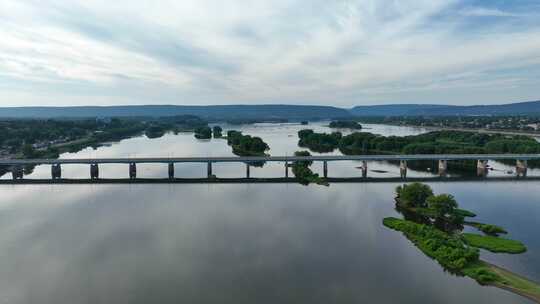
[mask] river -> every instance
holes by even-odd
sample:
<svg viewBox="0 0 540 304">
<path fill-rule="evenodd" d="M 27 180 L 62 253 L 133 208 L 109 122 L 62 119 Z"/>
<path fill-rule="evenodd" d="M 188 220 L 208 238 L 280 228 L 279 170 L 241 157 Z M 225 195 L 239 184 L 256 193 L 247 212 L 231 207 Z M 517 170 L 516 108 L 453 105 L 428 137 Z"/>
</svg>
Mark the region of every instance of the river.
<svg viewBox="0 0 540 304">
<path fill-rule="evenodd" d="M 394 209 L 393 193 L 397 183 L 333 184 L 329 186 L 286 184 L 211 184 L 63 185 L 0 185 L 0 303 L 346 303 L 531 303 L 525 299 L 503 290 L 481 286 L 469 278 L 457 277 L 446 272 L 434 261 L 424 255 L 399 233 L 382 226 L 383 217 L 400 216 Z M 477 220 L 504 226 L 509 232 L 508 237 L 525 242 L 529 252 L 519 255 L 481 254 L 484 259 L 540 282 L 540 238 L 537 233 L 540 204 L 537 181 L 432 183 L 435 193 L 446 192 L 454 194 L 461 206 L 478 214 Z M 61 155 L 62 158 L 140 157 L 153 156 L 231 156 L 231 150 L 223 140 L 198 141 L 189 132 L 152 139 L 141 136 L 104 146 Z M 235 129 L 261 137 L 271 146 L 271 155 L 291 155 L 298 149 L 296 132 L 306 126 L 291 124 L 258 124 L 245 126 L 224 126 L 224 130 Z M 370 132 L 387 135 L 410 135 L 422 133 L 424 129 L 376 125 L 366 125 Z M 355 162 L 338 162 L 329 166 L 329 176 L 357 176 L 361 174 Z M 177 177 L 205 177 L 207 167 L 197 164 L 177 165 Z M 214 173 L 221 177 L 244 176 L 245 168 L 236 164 L 214 164 Z M 252 168 L 251 176 L 284 176 L 283 164 L 273 163 L 260 168 Z M 139 177 L 166 177 L 168 168 L 163 165 L 139 165 Z M 127 165 L 101 165 L 100 176 L 128 177 Z M 370 168 L 388 172 L 369 172 L 370 176 L 399 176 L 399 168 L 382 162 L 370 164 Z M 80 177 L 89 175 L 89 166 L 67 165 L 62 168 L 64 177 Z M 49 166 L 37 166 L 30 178 L 49 178 Z M 490 175 L 506 174 L 507 166 L 493 162 L 495 169 Z M 318 131 L 330 132 L 323 122 L 307 126 Z M 409 176 L 426 176 L 432 173 L 411 171 Z M 530 170 L 531 175 L 540 175 L 538 170 Z M 314 165 L 315 171 L 322 172 L 320 165 Z"/>
</svg>

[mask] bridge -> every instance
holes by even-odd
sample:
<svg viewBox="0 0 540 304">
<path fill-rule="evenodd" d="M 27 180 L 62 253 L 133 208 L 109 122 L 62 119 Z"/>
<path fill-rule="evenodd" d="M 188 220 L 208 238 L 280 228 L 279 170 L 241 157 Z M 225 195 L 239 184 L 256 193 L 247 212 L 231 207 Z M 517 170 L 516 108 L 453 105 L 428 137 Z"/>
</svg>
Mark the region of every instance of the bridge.
<svg viewBox="0 0 540 304">
<path fill-rule="evenodd" d="M 477 175 L 481 177 L 487 174 L 489 160 L 499 161 L 504 160 L 511 160 L 516 162 L 516 176 L 525 177 L 527 173 L 527 162 L 531 160 L 540 160 L 540 154 L 441 154 L 437 155 L 429 154 L 425 155 L 354 155 L 350 156 L 342 155 L 298 156 L 266 156 L 244 157 L 180 157 L 166 158 L 160 157 L 138 158 L 112 158 L 78 159 L 0 159 L 0 166 L 6 166 L 10 168 L 13 180 L 24 180 L 24 166 L 51 165 L 51 180 L 62 180 L 62 165 L 85 164 L 90 166 L 89 175 L 91 180 L 100 180 L 99 171 L 99 164 L 124 164 L 128 165 L 129 180 L 137 181 L 137 164 L 168 164 L 168 174 L 166 178 L 172 181 L 178 180 L 175 176 L 175 165 L 183 163 L 202 163 L 207 165 L 207 180 L 217 178 L 213 173 L 212 164 L 217 163 L 243 163 L 246 167 L 246 179 L 250 179 L 250 167 L 254 164 L 264 162 L 284 162 L 285 179 L 289 179 L 289 168 L 295 161 L 323 162 L 323 176 L 328 179 L 328 168 L 330 162 L 345 161 L 357 161 L 361 163 L 362 178 L 367 178 L 368 172 L 368 162 L 381 161 L 399 162 L 401 180 L 407 178 L 407 161 L 438 161 L 438 172 L 440 176 L 446 176 L 449 161 L 456 161 L 473 160 L 477 162 Z"/>
</svg>

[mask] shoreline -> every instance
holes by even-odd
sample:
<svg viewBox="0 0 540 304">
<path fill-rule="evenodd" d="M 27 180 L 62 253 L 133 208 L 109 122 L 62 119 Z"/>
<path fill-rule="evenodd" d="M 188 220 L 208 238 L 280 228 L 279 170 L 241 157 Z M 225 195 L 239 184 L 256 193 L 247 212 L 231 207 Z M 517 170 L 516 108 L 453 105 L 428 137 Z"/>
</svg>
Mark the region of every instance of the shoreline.
<svg viewBox="0 0 540 304">
<path fill-rule="evenodd" d="M 536 293 L 518 288 L 514 286 L 504 284 L 497 282 L 488 285 L 495 287 L 514 293 L 529 299 L 537 303 L 540 303 L 540 284 L 525 277 L 516 273 L 485 261 L 482 260 L 480 261 L 500 276 L 506 279 L 511 279 L 527 285 L 536 285 L 538 292 Z"/>
<path fill-rule="evenodd" d="M 423 126 L 404 124 L 380 123 L 367 123 L 365 124 L 383 125 L 401 127 L 408 127 L 413 128 L 424 129 L 430 131 L 456 131 L 476 133 L 491 134 L 513 135 L 516 136 L 528 136 L 540 139 L 540 132 L 536 133 L 532 132 L 512 131 L 513 130 L 482 129 L 461 128 L 453 127 L 443 127 L 427 126 Z"/>
</svg>

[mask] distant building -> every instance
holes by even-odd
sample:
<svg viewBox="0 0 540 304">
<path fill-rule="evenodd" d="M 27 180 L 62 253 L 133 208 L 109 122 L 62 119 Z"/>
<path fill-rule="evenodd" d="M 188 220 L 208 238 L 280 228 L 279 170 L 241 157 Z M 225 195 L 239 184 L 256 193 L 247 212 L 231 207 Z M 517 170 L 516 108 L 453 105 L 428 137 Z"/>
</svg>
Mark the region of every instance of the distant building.
<svg viewBox="0 0 540 304">
<path fill-rule="evenodd" d="M 535 130 L 539 130 L 540 128 L 540 123 L 531 123 L 533 124 L 528 124 L 527 126 Z"/>
</svg>

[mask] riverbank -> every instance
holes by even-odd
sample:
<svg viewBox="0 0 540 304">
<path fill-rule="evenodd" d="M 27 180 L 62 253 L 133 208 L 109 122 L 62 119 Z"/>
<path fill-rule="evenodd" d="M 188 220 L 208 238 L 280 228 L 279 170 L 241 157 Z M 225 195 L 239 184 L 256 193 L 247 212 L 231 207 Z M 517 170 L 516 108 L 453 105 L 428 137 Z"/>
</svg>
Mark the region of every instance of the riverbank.
<svg viewBox="0 0 540 304">
<path fill-rule="evenodd" d="M 482 129 L 472 129 L 462 128 L 440 127 L 427 127 L 411 126 L 409 127 L 414 127 L 425 128 L 426 130 L 433 131 L 439 131 L 444 130 L 451 131 L 455 131 L 470 132 L 488 134 L 495 134 L 510 135 L 514 136 L 518 135 L 535 137 L 536 138 L 540 138 L 540 131 L 539 133 L 533 132 L 511 131 L 498 130 Z"/>
<path fill-rule="evenodd" d="M 490 129 L 473 129 L 465 128 L 443 127 L 422 126 L 414 125 L 390 124 L 384 124 L 384 125 L 404 127 L 409 127 L 423 129 L 427 131 L 456 131 L 477 133 L 484 134 L 496 134 L 516 136 L 528 136 L 536 138 L 540 138 L 540 132 L 513 131 L 502 130 Z"/>
</svg>

